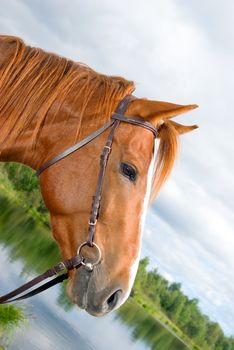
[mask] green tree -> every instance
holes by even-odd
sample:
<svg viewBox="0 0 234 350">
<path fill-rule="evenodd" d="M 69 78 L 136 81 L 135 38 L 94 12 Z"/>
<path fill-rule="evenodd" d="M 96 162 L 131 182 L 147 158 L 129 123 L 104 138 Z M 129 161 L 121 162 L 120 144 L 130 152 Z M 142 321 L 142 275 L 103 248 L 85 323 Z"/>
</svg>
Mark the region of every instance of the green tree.
<svg viewBox="0 0 234 350">
<path fill-rule="evenodd" d="M 145 287 L 147 283 L 147 267 L 149 264 L 149 258 L 147 257 L 146 256 L 143 260 L 142 258 L 139 264 L 138 271 L 136 277 L 135 283 L 134 285 L 134 289 L 136 289 L 140 288 L 140 289 Z"/>
<path fill-rule="evenodd" d="M 167 311 L 169 316 L 172 320 L 177 322 L 180 317 L 182 311 L 184 307 L 186 301 L 186 297 L 181 293 L 178 293 L 176 297 L 174 299 L 171 305 L 168 309 Z"/>
<path fill-rule="evenodd" d="M 207 330 L 206 334 L 205 339 L 210 348 L 212 348 L 213 349 L 221 333 L 221 329 L 218 323 L 216 323 L 209 321 L 207 325 Z"/>
</svg>

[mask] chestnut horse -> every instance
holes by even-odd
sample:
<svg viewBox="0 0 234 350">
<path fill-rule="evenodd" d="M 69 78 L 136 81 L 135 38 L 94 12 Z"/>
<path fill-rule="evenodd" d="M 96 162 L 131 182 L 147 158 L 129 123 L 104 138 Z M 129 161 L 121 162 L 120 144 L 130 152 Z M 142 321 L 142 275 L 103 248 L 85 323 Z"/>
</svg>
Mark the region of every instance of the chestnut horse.
<svg viewBox="0 0 234 350">
<path fill-rule="evenodd" d="M 125 115 L 138 117 L 153 124 L 158 130 L 158 141 L 155 143 L 151 131 L 131 124 L 121 123 L 114 136 L 113 147 L 108 163 L 104 180 L 100 214 L 95 235 L 95 241 L 102 250 L 102 260 L 91 273 L 83 267 L 69 273 L 68 294 L 72 301 L 92 315 L 101 316 L 120 306 L 128 297 L 134 281 L 138 265 L 145 213 L 147 208 L 170 173 L 177 153 L 178 135 L 191 131 L 198 126 L 185 126 L 170 120 L 174 117 L 197 107 L 197 105 L 188 105 L 184 106 L 171 103 L 136 98 L 129 104 Z M 122 99 L 134 91 L 134 83 L 119 77 L 108 76 L 95 72 L 87 66 L 24 44 L 21 39 L 10 36 L 0 36 L 0 161 L 12 161 L 22 163 L 34 169 L 99 128 L 107 121 Z M 100 154 L 106 139 L 106 131 L 84 147 L 45 170 L 40 177 L 40 187 L 45 204 L 49 211 L 53 235 L 59 245 L 64 260 L 76 255 L 77 248 L 87 237 L 87 226 L 92 200 L 96 186 Z M 92 258 L 93 250 L 87 247 L 86 255 Z"/>
</svg>

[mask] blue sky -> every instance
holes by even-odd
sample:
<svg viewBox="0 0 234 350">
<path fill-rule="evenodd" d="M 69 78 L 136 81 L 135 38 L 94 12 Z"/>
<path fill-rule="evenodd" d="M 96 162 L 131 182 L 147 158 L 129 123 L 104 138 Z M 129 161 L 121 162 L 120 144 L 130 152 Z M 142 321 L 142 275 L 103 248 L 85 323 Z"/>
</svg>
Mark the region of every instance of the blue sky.
<svg viewBox="0 0 234 350">
<path fill-rule="evenodd" d="M 214 320 L 220 322 L 226 334 L 234 334 L 234 305 L 233 301 L 234 261 L 233 247 L 234 243 L 234 144 L 233 140 L 234 120 L 232 113 L 234 81 L 234 2 L 230 0 L 200 0 L 196 1 L 180 0 L 127 0 L 98 0 L 49 0 L 9 0 L 1 2 L 0 23 L 0 33 L 20 35 L 26 42 L 88 64 L 97 71 L 113 75 L 120 75 L 136 82 L 136 96 L 152 98 L 182 104 L 196 103 L 200 105 L 200 109 L 177 118 L 180 123 L 200 125 L 199 129 L 181 138 L 181 152 L 171 178 L 161 191 L 148 213 L 143 244 L 143 255 L 147 254 L 158 267 L 160 272 L 169 279 L 182 282 L 184 292 L 191 297 L 199 298 L 202 310 Z"/>
</svg>

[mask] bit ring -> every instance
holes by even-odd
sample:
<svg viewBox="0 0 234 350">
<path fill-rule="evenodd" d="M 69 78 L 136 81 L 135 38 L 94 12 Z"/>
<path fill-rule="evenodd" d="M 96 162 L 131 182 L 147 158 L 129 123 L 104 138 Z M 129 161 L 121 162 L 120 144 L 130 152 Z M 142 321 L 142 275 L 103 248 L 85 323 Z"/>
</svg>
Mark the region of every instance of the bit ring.
<svg viewBox="0 0 234 350">
<path fill-rule="evenodd" d="M 98 265 L 101 259 L 101 250 L 97 244 L 93 242 L 91 247 L 95 247 L 97 251 L 97 257 L 95 261 L 93 262 L 85 262 L 85 257 L 82 256 L 81 252 L 82 248 L 85 246 L 90 246 L 89 242 L 85 241 L 78 247 L 77 251 L 77 255 L 81 256 L 82 259 L 81 264 L 87 268 L 87 270 L 92 271 L 94 266 Z"/>
</svg>

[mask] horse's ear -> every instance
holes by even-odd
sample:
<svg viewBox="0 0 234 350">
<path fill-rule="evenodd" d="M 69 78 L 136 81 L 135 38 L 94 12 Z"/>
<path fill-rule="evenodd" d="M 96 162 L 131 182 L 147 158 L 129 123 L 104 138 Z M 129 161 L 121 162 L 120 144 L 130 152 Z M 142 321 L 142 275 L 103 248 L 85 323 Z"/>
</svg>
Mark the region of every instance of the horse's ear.
<svg viewBox="0 0 234 350">
<path fill-rule="evenodd" d="M 189 126 L 180 124 L 173 121 L 170 121 L 170 123 L 176 130 L 178 134 L 184 134 L 198 128 L 198 126 L 197 125 L 193 125 Z"/>
<path fill-rule="evenodd" d="M 131 103 L 129 107 L 128 112 L 130 115 L 139 116 L 145 119 L 150 122 L 156 126 L 161 125 L 165 121 L 176 116 L 189 111 L 198 107 L 199 106 L 195 104 L 191 105 L 181 105 L 160 101 L 154 101 L 145 99 L 141 99 L 135 98 Z M 176 122 L 173 126 L 178 130 L 178 133 L 184 133 L 195 129 L 195 126 L 187 127 L 180 126 Z"/>
</svg>

